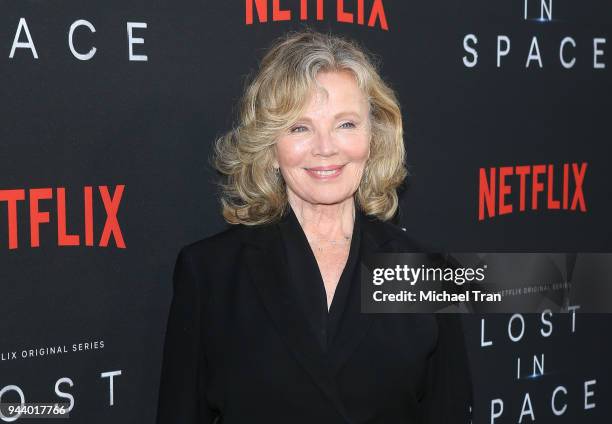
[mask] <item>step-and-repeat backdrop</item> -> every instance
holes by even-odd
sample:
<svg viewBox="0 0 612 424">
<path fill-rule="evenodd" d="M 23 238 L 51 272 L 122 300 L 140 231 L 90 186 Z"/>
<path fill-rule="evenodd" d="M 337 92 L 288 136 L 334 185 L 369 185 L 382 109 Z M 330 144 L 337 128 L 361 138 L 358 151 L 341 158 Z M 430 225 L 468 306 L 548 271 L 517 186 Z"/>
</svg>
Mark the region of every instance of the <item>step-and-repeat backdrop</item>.
<svg viewBox="0 0 612 424">
<path fill-rule="evenodd" d="M 398 93 L 404 116 L 409 177 L 397 222 L 416 238 L 451 251 L 516 251 L 603 252 L 612 250 L 612 171 L 610 164 L 612 93 L 612 4 L 602 0 L 474 0 L 458 1 L 348 0 L 158 0 L 86 1 L 0 0 L 0 401 L 5 402 L 69 402 L 72 423 L 154 423 L 163 339 L 171 294 L 171 273 L 179 247 L 224 229 L 209 158 L 213 140 L 232 125 L 245 80 L 275 36 L 306 26 L 355 38 L 381 61 L 381 74 Z M 612 417 L 611 316 L 582 314 L 464 315 L 475 390 L 474 423 L 605 423 Z"/>
</svg>

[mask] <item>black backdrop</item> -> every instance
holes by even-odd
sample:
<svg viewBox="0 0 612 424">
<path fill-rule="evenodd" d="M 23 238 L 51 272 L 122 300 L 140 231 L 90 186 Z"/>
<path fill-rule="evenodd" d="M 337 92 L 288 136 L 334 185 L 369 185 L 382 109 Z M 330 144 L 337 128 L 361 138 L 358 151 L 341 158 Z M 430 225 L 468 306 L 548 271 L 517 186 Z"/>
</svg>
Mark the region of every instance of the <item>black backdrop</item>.
<svg viewBox="0 0 612 424">
<path fill-rule="evenodd" d="M 448 251 L 610 251 L 612 240 L 608 219 L 612 209 L 609 160 L 611 86 L 609 44 L 611 5 L 604 1 L 549 0 L 509 1 L 424 2 L 389 0 L 364 0 L 365 26 L 356 21 L 357 0 L 323 0 L 323 20 L 316 20 L 316 0 L 307 1 L 308 19 L 300 20 L 300 0 L 259 1 L 268 7 L 267 23 L 254 8 L 254 23 L 245 22 L 250 0 L 132 0 L 99 2 L 23 0 L 0 0 L 0 259 L 0 289 L 0 388 L 3 402 L 17 401 L 15 386 L 22 390 L 27 402 L 63 402 L 54 389 L 73 395 L 72 423 L 150 423 L 154 421 L 163 336 L 171 293 L 171 271 L 179 247 L 223 229 L 208 156 L 213 139 L 231 126 L 245 79 L 274 37 L 305 25 L 356 38 L 381 60 L 381 73 L 397 92 L 403 109 L 410 179 L 401 199 L 399 222 L 413 236 Z M 519 416 L 528 395 L 537 423 L 605 423 L 611 418 L 610 316 L 577 314 L 573 333 L 571 315 L 554 316 L 551 336 L 541 336 L 548 328 L 537 315 L 525 316 L 524 338 L 514 343 L 508 337 L 509 316 L 465 316 L 476 393 L 474 423 L 488 423 L 502 401 L 504 410 L 495 423 L 532 422 L 532 415 Z M 518 211 L 518 180 L 511 178 L 513 213 L 479 220 L 479 169 L 545 164 L 555 166 L 558 198 L 564 163 L 588 163 L 583 185 L 586 211 L 548 210 L 543 192 L 538 210 L 530 209 L 531 190 L 525 212 Z M 66 233 L 79 235 L 78 246 L 58 245 L 61 187 L 65 194 Z M 100 246 L 111 198 L 116 201 L 116 224 L 105 247 Z M 90 60 L 77 60 L 68 43 L 71 24 L 81 19 L 90 22 L 95 32 L 82 25 L 73 30 L 73 47 L 81 55 L 97 48 Z M 49 223 L 33 224 L 36 193 L 43 195 L 37 209 L 49 212 Z M 379 19 L 367 26 L 373 4 L 383 5 L 387 30 Z M 545 375 L 531 379 L 533 356 L 545 359 Z M 507 37 L 511 50 L 496 63 L 499 35 Z M 289 21 L 274 21 L 273 3 L 292 13 Z M 564 61 L 576 60 L 572 68 L 565 68 L 558 55 L 563 38 L 572 37 L 573 43 L 564 45 Z M 355 14 L 354 23 L 338 22 L 339 4 Z M 63 346 L 67 351 L 30 357 L 27 351 Z M 9 195 L 17 196 L 15 225 L 11 228 Z M 130 59 L 128 22 L 132 22 L 132 50 L 147 60 Z M 551 397 L 557 386 L 556 409 L 568 406 L 559 417 L 551 410 Z M 92 229 L 86 229 L 87 199 L 91 199 Z M 101 373 L 120 372 L 113 379 L 113 406 L 110 397 L 110 379 Z M 38 248 L 32 245 L 34 228 L 40 228 Z M 35 49 L 12 46 L 28 43 L 28 33 Z M 534 55 L 534 36 L 542 65 Z M 97 348 L 85 349 L 84 343 L 96 343 Z M 523 365 L 517 380 L 517 358 Z M 12 233 L 18 246 L 8 243 Z M 500 41 L 504 53 L 508 41 Z"/>
</svg>

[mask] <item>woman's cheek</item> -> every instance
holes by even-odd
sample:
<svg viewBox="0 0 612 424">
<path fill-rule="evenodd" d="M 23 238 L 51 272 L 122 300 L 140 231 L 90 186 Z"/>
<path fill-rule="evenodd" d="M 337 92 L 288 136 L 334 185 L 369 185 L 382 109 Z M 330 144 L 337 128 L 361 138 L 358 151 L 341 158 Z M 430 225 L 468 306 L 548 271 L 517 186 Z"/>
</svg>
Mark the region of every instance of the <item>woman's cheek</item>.
<svg viewBox="0 0 612 424">
<path fill-rule="evenodd" d="M 351 136 L 346 137 L 343 141 L 344 149 L 348 156 L 354 160 L 359 161 L 364 159 L 368 157 L 369 143 L 369 138 L 367 134 L 363 134 L 355 134 Z"/>
<path fill-rule="evenodd" d="M 308 151 L 308 144 L 306 140 L 281 140 L 277 146 L 277 154 L 280 163 L 286 166 L 298 166 L 302 163 Z"/>
</svg>

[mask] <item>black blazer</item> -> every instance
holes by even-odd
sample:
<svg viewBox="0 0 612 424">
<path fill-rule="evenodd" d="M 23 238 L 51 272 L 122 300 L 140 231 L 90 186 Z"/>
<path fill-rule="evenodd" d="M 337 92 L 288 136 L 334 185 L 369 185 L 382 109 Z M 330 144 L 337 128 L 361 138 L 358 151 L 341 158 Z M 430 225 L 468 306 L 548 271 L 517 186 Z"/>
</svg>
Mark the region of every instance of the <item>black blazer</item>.
<svg viewBox="0 0 612 424">
<path fill-rule="evenodd" d="M 283 246 L 277 224 L 259 226 L 234 226 L 221 233 L 186 246 L 179 252 L 173 275 L 174 292 L 167 325 L 160 385 L 157 424 L 261 423 L 304 424 L 350 423 L 389 424 L 412 423 L 469 423 L 472 394 L 471 380 L 459 316 L 443 314 L 360 314 L 360 291 L 358 285 L 352 284 L 346 299 L 345 310 L 334 341 L 326 353 L 322 349 L 286 284 L 287 271 L 282 260 Z M 361 214 L 360 255 L 376 252 L 421 251 L 400 228 Z"/>
</svg>

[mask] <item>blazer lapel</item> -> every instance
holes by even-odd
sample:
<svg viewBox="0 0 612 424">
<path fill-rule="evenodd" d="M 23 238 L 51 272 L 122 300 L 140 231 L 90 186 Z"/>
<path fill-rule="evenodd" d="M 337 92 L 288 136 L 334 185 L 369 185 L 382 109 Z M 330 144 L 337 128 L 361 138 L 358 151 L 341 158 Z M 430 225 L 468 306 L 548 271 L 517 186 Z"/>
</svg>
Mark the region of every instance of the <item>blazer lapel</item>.
<svg viewBox="0 0 612 424">
<path fill-rule="evenodd" d="M 352 422 L 339 396 L 335 385 L 327 358 L 318 341 L 315 337 L 287 281 L 288 271 L 280 233 L 276 225 L 271 224 L 258 227 L 248 228 L 244 242 L 246 246 L 245 254 L 251 278 L 275 327 L 296 360 L 310 376 L 315 384 L 326 396 L 343 417 L 347 423 Z"/>
<path fill-rule="evenodd" d="M 368 217 L 359 211 L 361 231 L 359 253 L 360 259 L 355 271 L 358 275 L 351 286 L 340 325 L 330 352 L 330 363 L 333 376 L 337 375 L 350 356 L 364 339 L 373 322 L 371 314 L 361 313 L 361 269 L 366 263 L 367 257 L 373 253 L 381 252 L 385 243 L 390 239 L 390 235 L 385 232 L 381 223 L 372 218 Z"/>
</svg>

